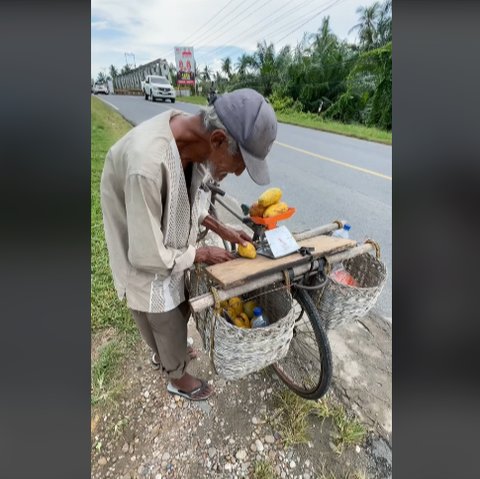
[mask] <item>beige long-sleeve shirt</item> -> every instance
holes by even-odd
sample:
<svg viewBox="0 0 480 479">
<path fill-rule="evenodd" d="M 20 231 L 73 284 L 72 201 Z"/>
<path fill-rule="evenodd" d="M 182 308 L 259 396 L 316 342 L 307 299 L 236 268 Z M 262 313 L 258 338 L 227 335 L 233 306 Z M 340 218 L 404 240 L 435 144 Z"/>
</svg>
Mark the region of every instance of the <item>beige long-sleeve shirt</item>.
<svg viewBox="0 0 480 479">
<path fill-rule="evenodd" d="M 114 145 L 107 154 L 101 180 L 101 202 L 106 240 L 115 287 L 120 299 L 126 297 L 128 308 L 152 313 L 169 311 L 185 300 L 184 289 L 184 273 L 193 264 L 196 251 L 195 247 L 199 225 L 206 216 L 206 194 L 200 187 L 208 174 L 202 164 L 193 164 L 189 200 L 186 181 L 179 154 L 169 123 L 172 117 L 183 112 L 170 110 L 144 122 L 131 130 Z"/>
</svg>

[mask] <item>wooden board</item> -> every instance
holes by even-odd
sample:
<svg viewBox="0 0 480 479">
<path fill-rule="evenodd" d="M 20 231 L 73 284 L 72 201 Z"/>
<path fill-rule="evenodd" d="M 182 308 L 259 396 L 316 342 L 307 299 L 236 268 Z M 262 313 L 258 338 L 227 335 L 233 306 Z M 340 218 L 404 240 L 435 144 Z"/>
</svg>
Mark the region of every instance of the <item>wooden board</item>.
<svg viewBox="0 0 480 479">
<path fill-rule="evenodd" d="M 253 278 L 285 269 L 309 261 L 309 260 L 298 253 L 294 253 L 285 257 L 277 259 L 273 259 L 258 255 L 255 259 L 239 258 L 223 263 L 210 266 L 206 268 L 207 273 L 222 287 L 225 288 L 241 284 Z M 316 257 L 332 254 L 356 246 L 357 241 L 322 235 L 298 242 L 300 247 L 313 247 L 312 255 Z"/>
</svg>

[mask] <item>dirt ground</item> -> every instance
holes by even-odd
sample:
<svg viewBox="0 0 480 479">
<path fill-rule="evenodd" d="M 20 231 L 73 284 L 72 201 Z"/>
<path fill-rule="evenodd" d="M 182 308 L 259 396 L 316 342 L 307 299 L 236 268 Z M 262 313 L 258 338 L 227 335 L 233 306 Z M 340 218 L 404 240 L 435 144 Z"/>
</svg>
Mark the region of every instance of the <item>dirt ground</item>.
<svg viewBox="0 0 480 479">
<path fill-rule="evenodd" d="M 285 448 L 279 428 L 270 420 L 276 413 L 276 395 L 286 391 L 286 387 L 269 368 L 234 382 L 226 381 L 214 375 L 193 320 L 189 321 L 189 333 L 200 356 L 188 366 L 192 374 L 209 379 L 217 392 L 207 401 L 193 403 L 170 395 L 166 390 L 166 379 L 150 366 L 150 356 L 146 346 L 140 341 L 123 365 L 121 374 L 123 390 L 116 406 L 104 412 L 92 411 L 92 479 L 153 479 L 174 478 L 189 479 L 214 478 L 297 479 L 389 479 L 392 474 L 392 402 L 391 379 L 392 371 L 391 322 L 372 311 L 360 321 L 329 332 L 333 361 L 334 378 L 327 398 L 329 402 L 342 404 L 347 413 L 361 422 L 367 430 L 367 436 L 360 445 L 346 447 L 340 455 L 333 445 L 335 430 L 331 421 L 313 417 L 308 418 L 308 442 Z M 106 331 L 107 338 L 93 338 L 92 348 L 100 347 L 110 340 L 111 332 Z M 260 473 L 260 465 L 270 466 L 270 475 Z"/>
<path fill-rule="evenodd" d="M 190 370 L 201 377 L 209 378 L 216 388 L 216 393 L 209 401 L 193 403 L 168 394 L 164 377 L 150 367 L 148 349 L 140 342 L 123 366 L 122 374 L 124 389 L 117 407 L 94 420 L 92 435 L 92 478 L 138 479 L 183 478 L 220 478 L 255 477 L 254 469 L 258 461 L 268 461 L 278 478 L 324 478 L 363 477 L 383 479 L 391 477 L 391 328 L 389 323 L 373 315 L 362 320 L 363 325 L 357 323 L 330 333 L 334 358 L 334 379 L 332 389 L 329 393 L 344 404 L 347 411 L 356 415 L 369 429 L 367 437 L 361 447 L 348 447 L 340 456 L 332 446 L 332 425 L 315 418 L 310 419 L 310 441 L 306 444 L 283 448 L 280 436 L 268 420 L 274 410 L 274 395 L 286 388 L 268 369 L 235 382 L 229 382 L 214 376 L 207 357 L 201 349 L 201 340 L 191 320 L 189 326 L 189 332 L 199 353 L 199 358 L 191 363 Z"/>
</svg>

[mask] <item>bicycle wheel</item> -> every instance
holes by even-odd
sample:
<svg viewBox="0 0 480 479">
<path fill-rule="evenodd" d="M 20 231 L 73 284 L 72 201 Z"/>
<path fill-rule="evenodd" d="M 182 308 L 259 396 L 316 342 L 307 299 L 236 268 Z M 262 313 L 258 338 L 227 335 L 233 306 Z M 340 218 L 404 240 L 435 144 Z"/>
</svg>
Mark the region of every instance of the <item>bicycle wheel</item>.
<svg viewBox="0 0 480 479">
<path fill-rule="evenodd" d="M 293 337 L 287 355 L 282 359 L 271 366 L 280 378 L 290 389 L 303 398 L 313 400 L 318 399 L 326 393 L 331 383 L 332 371 L 332 362 L 330 346 L 327 335 L 321 323 L 319 314 L 309 294 L 304 290 L 293 287 L 292 291 L 294 302 L 296 321 Z"/>
</svg>

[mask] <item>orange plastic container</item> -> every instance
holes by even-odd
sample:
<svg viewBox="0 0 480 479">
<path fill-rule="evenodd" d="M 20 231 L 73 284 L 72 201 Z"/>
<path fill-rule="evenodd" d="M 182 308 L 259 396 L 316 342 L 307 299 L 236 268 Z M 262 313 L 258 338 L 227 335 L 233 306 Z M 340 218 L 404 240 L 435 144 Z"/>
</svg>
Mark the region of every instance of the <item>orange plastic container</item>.
<svg viewBox="0 0 480 479">
<path fill-rule="evenodd" d="M 256 217 L 252 216 L 251 218 L 253 222 L 257 224 L 266 226 L 268 231 L 269 230 L 276 228 L 278 221 L 286 220 L 292 216 L 296 212 L 296 208 L 290 207 L 286 212 L 276 216 L 267 218 L 260 217 Z"/>
</svg>

